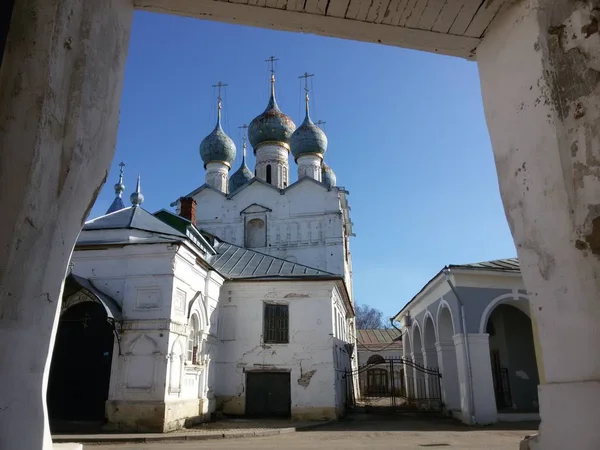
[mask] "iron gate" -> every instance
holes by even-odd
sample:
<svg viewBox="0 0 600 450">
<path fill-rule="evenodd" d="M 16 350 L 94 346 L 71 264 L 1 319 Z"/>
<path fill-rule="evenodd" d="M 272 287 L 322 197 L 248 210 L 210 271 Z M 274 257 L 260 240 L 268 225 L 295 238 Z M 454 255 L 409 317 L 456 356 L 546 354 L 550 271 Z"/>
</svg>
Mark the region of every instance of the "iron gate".
<svg viewBox="0 0 600 450">
<path fill-rule="evenodd" d="M 346 371 L 344 377 L 346 381 L 347 406 L 352 409 L 360 408 L 372 410 L 399 412 L 441 411 L 443 406 L 441 395 L 441 374 L 437 368 L 428 368 L 402 358 L 381 358 L 377 362 L 364 365 L 353 371 Z"/>
</svg>

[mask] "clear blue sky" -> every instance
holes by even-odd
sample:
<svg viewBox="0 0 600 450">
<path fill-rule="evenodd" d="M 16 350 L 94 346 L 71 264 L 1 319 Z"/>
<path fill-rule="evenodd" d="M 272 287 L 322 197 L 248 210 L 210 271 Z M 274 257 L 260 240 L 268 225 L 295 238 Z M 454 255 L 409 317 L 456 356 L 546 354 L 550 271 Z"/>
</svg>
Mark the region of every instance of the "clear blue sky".
<svg viewBox="0 0 600 450">
<path fill-rule="evenodd" d="M 330 144 L 325 158 L 337 174 L 338 184 L 347 187 L 356 237 L 351 241 L 356 302 L 380 308 L 388 318 L 400 309 L 445 264 L 474 262 L 516 256 L 500 199 L 492 152 L 484 116 L 476 63 L 464 60 L 403 49 L 309 35 L 286 33 L 148 13 L 136 13 L 127 64 L 116 153 L 107 181 L 90 215 L 95 217 L 104 213 L 114 197 L 112 185 L 118 180 L 118 162 L 124 160 L 127 204 L 138 173 L 142 175 L 143 206 L 151 212 L 169 207 L 169 203 L 204 183 L 204 171 L 198 149 L 200 141 L 213 129 L 216 115 L 216 93 L 211 86 L 220 80 L 229 84 L 224 95 L 224 126 L 239 148 L 235 169 L 241 158 L 241 130 L 237 129 L 263 111 L 268 99 L 268 68 L 264 60 L 271 55 L 277 55 L 277 97 L 281 108 L 299 124 L 303 113 L 301 86 L 297 77 L 306 71 L 313 74 L 312 119 L 323 120 Z M 296 167 L 291 159 L 292 174 Z"/>
</svg>

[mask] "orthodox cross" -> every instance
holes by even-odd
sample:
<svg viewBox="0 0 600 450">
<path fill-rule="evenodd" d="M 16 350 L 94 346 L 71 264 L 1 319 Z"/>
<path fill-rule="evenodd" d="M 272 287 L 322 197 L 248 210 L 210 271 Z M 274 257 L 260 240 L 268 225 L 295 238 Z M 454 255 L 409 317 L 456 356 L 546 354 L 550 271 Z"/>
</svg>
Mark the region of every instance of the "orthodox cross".
<svg viewBox="0 0 600 450">
<path fill-rule="evenodd" d="M 222 100 L 221 93 L 221 89 L 229 85 L 222 83 L 220 80 L 217 84 L 212 86 L 214 88 L 215 86 L 218 90 L 218 94 L 217 98 L 218 102 L 218 109 L 220 115 L 220 113 Z"/>
<path fill-rule="evenodd" d="M 124 171 L 124 167 L 127 165 L 123 162 L 120 162 L 119 166 L 120 168 L 120 176 L 122 176 Z"/>
<path fill-rule="evenodd" d="M 274 66 L 275 68 L 275 62 L 279 60 L 280 59 L 273 57 L 275 56 L 270 56 L 265 62 L 271 63 L 270 64 L 270 71 L 273 76 L 275 73 Z"/>
<path fill-rule="evenodd" d="M 316 125 L 320 127 L 321 129 L 322 127 L 322 125 L 328 122 L 320 120 L 316 122 Z"/>
<path fill-rule="evenodd" d="M 243 134 L 244 142 L 246 139 L 246 135 L 248 127 L 248 125 L 244 124 L 243 125 L 238 127 L 239 129 L 243 129 Z"/>
<path fill-rule="evenodd" d="M 247 143 L 246 145 L 247 133 L 248 125 L 246 124 L 244 124 L 241 126 L 237 128 L 243 129 L 243 158 L 247 157 L 246 156 L 246 149 Z"/>
<path fill-rule="evenodd" d="M 308 74 L 306 71 L 302 76 L 298 77 L 299 79 L 304 78 L 305 88 L 304 88 L 306 93 L 308 93 L 308 80 L 310 77 L 314 77 L 314 74 Z"/>
</svg>

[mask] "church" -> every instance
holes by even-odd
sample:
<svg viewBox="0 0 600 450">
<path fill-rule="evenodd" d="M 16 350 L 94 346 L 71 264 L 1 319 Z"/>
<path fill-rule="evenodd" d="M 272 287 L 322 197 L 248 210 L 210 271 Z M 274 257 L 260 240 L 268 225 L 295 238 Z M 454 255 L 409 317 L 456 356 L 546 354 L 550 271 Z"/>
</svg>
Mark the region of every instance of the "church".
<svg viewBox="0 0 600 450">
<path fill-rule="evenodd" d="M 116 198 L 105 215 L 86 222 L 75 246 L 66 280 L 48 386 L 48 403 L 51 425 L 55 430 L 72 421 L 102 423 L 105 430 L 167 432 L 208 419 L 215 414 L 317 420 L 335 419 L 344 412 L 347 386 L 343 373 L 356 365 L 352 262 L 349 241 L 353 234 L 347 190 L 336 185 L 335 173 L 323 162 L 328 142 L 323 131 L 310 118 L 308 88 L 305 95 L 306 112 L 299 127 L 279 108 L 275 94 L 275 73 L 272 69 L 267 109 L 251 121 L 243 142 L 242 165 L 230 174 L 238 149 L 221 124 L 222 101 L 219 93 L 216 126 L 200 143 L 200 155 L 206 174 L 205 183 L 154 214 L 144 209 L 140 179 L 127 207 L 124 202 L 123 166 L 115 188 Z M 247 139 L 257 160 L 253 171 L 246 163 Z M 297 170 L 299 180 L 290 184 L 290 170 Z M 296 167 L 290 167 L 290 153 Z"/>
</svg>

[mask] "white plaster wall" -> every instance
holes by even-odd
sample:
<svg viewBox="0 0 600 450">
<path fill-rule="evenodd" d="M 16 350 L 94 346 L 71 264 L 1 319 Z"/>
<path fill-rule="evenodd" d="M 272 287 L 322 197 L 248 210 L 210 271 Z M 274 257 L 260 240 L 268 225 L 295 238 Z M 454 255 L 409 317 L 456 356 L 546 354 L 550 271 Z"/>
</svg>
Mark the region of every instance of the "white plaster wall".
<svg viewBox="0 0 600 450">
<path fill-rule="evenodd" d="M 269 254 L 337 274 L 347 274 L 351 269 L 350 262 L 345 260 L 343 207 L 340 200 L 340 193 L 335 189 L 329 190 L 323 185 L 318 184 L 311 180 L 302 180 L 282 192 L 257 182 L 248 186 L 229 199 L 209 189 L 205 189 L 194 196 L 198 204 L 196 216 L 198 227 L 214 234 L 226 241 L 244 247 L 244 214 L 240 213 L 254 203 L 272 210 L 265 212 L 267 224 L 267 247 L 255 249 Z"/>
<path fill-rule="evenodd" d="M 218 301 L 223 277 L 196 262 L 197 255 L 184 245 L 152 244 L 108 248 L 101 250 L 76 250 L 73 255 L 74 273 L 89 279 L 100 289 L 113 297 L 122 307 L 124 320 L 120 348 L 115 344 L 108 401 L 117 402 L 111 410 L 124 407 L 122 402 L 129 402 L 128 421 L 142 420 L 147 411 L 140 407 L 141 402 L 166 402 L 164 414 L 165 430 L 181 426 L 186 418 L 207 414 L 214 409 L 214 372 L 211 363 L 217 348 Z M 201 356 L 198 366 L 187 361 L 187 343 L 189 332 L 188 318 L 192 313 L 198 316 L 202 335 Z M 123 234 L 140 234 L 132 230 L 101 230 L 82 233 L 81 241 L 96 239 L 107 241 L 118 238 Z M 161 419 L 153 414 L 154 423 L 159 423 Z"/>
<path fill-rule="evenodd" d="M 332 310 L 334 282 L 299 282 L 226 282 L 220 302 L 221 318 L 217 364 L 218 379 L 216 385 L 216 394 L 236 406 L 235 412 L 243 414 L 243 399 L 245 386 L 245 370 L 265 368 L 291 369 L 291 389 L 292 411 L 305 411 L 316 408 L 329 408 L 332 412 L 336 407 L 335 392 L 336 375 L 334 364 L 334 336 Z M 264 301 L 289 304 L 289 330 L 290 342 L 286 344 L 262 344 Z M 300 376 L 315 371 L 305 387 L 299 383 Z"/>
</svg>

